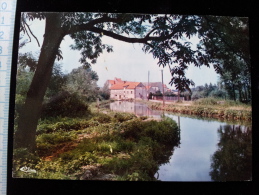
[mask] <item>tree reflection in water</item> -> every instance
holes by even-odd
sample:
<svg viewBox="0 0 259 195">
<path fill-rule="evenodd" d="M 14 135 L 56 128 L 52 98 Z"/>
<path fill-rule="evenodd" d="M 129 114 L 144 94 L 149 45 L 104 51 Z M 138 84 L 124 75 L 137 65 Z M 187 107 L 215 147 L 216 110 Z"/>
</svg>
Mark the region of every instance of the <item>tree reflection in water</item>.
<svg viewBox="0 0 259 195">
<path fill-rule="evenodd" d="M 252 132 L 251 128 L 242 126 L 232 125 L 225 125 L 220 127 L 218 130 L 220 140 L 218 144 L 218 149 L 211 158 L 212 163 L 211 166 L 212 171 L 210 173 L 211 179 L 215 181 L 233 181 L 252 180 Z"/>
</svg>

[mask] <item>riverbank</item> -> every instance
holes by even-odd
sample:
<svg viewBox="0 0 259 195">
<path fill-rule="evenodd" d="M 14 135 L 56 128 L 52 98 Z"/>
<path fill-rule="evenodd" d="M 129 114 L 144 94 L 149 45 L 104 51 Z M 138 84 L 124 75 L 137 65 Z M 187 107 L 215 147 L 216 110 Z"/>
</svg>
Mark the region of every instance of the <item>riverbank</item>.
<svg viewBox="0 0 259 195">
<path fill-rule="evenodd" d="M 154 120 L 148 121 L 129 113 L 109 112 L 109 114 L 104 114 L 94 105 L 92 106 L 96 109 L 91 111 L 91 116 L 83 116 L 75 118 L 63 117 L 50 118 L 41 121 L 37 129 L 37 136 L 36 140 L 37 146 L 37 150 L 35 154 L 30 153 L 24 148 L 17 148 L 14 150 L 13 171 L 13 177 L 24 178 L 53 179 L 84 180 L 117 180 L 138 181 L 136 180 L 150 181 L 157 180 L 153 177 L 157 171 L 160 164 L 168 161 L 174 149 L 179 143 L 179 130 L 176 122 L 169 118 L 165 118 L 159 122 Z"/>
<path fill-rule="evenodd" d="M 198 101 L 171 102 L 165 102 L 165 104 L 163 107 L 163 101 L 157 101 L 152 100 L 148 101 L 139 101 L 146 104 L 152 109 L 161 110 L 172 112 L 175 113 L 179 113 L 183 114 L 200 116 L 204 117 L 220 119 L 235 120 L 242 120 L 251 121 L 252 119 L 252 110 L 251 106 L 248 105 L 235 103 L 231 101 L 217 101 L 210 99 L 206 99 Z"/>
</svg>

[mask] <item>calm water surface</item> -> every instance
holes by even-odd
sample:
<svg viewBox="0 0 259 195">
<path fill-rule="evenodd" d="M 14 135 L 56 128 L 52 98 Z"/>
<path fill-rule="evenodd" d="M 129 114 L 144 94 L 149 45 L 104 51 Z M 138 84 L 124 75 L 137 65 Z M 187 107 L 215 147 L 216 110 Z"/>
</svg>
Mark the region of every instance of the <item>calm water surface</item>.
<svg viewBox="0 0 259 195">
<path fill-rule="evenodd" d="M 156 111 L 149 109 L 145 104 L 130 102 L 121 102 L 117 101 L 110 104 L 110 109 L 116 111 L 128 112 L 133 113 L 139 116 L 150 116 L 158 119 L 163 114 L 175 120 L 180 128 L 181 132 L 180 134 L 181 138 L 179 147 L 175 148 L 173 154 L 170 158 L 169 163 L 160 165 L 158 172 L 154 176 L 161 181 L 228 181 L 251 180 L 252 176 L 251 170 L 252 164 L 252 133 L 251 127 L 235 124 L 235 125 L 213 120 L 204 120 L 195 118 L 178 116 L 173 114 Z"/>
</svg>

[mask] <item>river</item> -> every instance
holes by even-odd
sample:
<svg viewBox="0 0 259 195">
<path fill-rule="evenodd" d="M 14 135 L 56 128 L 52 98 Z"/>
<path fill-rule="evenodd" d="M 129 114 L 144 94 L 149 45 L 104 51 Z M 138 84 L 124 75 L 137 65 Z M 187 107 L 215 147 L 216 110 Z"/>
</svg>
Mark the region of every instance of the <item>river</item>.
<svg viewBox="0 0 259 195">
<path fill-rule="evenodd" d="M 154 175 L 158 180 L 165 181 L 233 181 L 252 180 L 252 129 L 250 125 L 246 126 L 235 123 L 231 124 L 213 119 L 207 119 L 195 118 L 192 116 L 182 116 L 166 112 L 156 110 L 152 110 L 145 105 L 137 102 L 116 101 L 109 105 L 110 109 L 115 111 L 128 112 L 133 113 L 139 116 L 147 116 L 155 118 L 160 118 L 162 114 L 175 120 L 180 128 L 180 136 L 181 138 L 179 147 L 175 148 L 173 153 L 168 163 L 160 165 L 158 172 Z"/>
</svg>

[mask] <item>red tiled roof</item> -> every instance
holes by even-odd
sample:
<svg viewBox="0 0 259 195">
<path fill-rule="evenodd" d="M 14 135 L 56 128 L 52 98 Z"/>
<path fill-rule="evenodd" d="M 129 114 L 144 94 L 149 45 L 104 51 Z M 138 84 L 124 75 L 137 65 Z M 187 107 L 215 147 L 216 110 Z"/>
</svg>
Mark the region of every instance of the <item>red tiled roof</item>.
<svg viewBox="0 0 259 195">
<path fill-rule="evenodd" d="M 136 87 L 137 86 L 141 83 L 139 82 L 124 82 L 126 83 L 122 82 L 124 83 L 120 83 L 114 84 L 114 85 L 110 87 L 110 89 L 115 90 L 120 90 L 125 88 L 128 89 L 135 89 Z"/>
<path fill-rule="evenodd" d="M 111 84 L 115 84 L 115 81 L 113 80 L 109 80 L 107 81 Z"/>
<path fill-rule="evenodd" d="M 146 86 L 145 85 L 146 89 L 150 89 L 152 87 L 150 86 Z"/>
<path fill-rule="evenodd" d="M 120 79 L 122 78 L 116 78 L 116 76 L 114 80 L 116 84 L 117 83 L 121 83 L 124 82 Z"/>
</svg>

